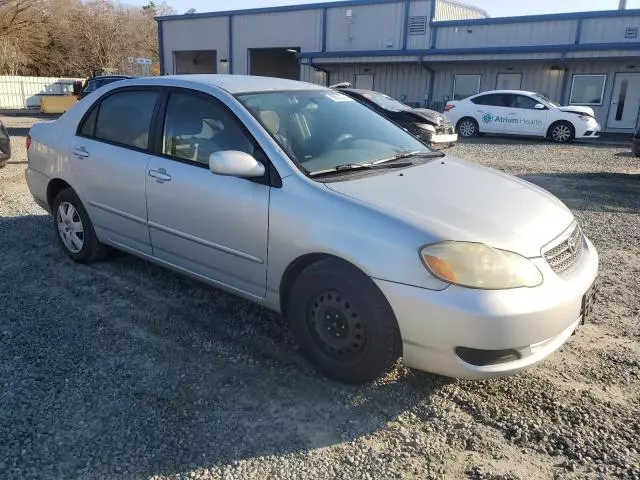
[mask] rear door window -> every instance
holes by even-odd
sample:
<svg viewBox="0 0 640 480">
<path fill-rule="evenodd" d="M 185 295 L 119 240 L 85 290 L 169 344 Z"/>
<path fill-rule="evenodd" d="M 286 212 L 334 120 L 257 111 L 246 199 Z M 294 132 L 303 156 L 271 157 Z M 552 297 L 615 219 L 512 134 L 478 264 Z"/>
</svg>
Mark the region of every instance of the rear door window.
<svg viewBox="0 0 640 480">
<path fill-rule="evenodd" d="M 487 94 L 475 98 L 471 100 L 473 103 L 481 105 L 501 107 L 506 107 L 510 106 L 510 95 L 504 94 Z"/>
<path fill-rule="evenodd" d="M 122 90 L 110 95 L 102 99 L 97 107 L 86 116 L 78 134 L 118 145 L 140 149 L 147 149 L 153 114 L 158 97 L 158 92 L 154 91 L 134 90 Z"/>
</svg>

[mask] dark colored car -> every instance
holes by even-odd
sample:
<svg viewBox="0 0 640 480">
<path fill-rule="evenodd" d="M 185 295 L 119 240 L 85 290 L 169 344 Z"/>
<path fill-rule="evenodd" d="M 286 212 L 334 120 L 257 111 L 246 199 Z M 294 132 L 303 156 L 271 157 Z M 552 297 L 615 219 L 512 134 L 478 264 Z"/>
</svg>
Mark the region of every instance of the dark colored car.
<svg viewBox="0 0 640 480">
<path fill-rule="evenodd" d="M 333 85 L 333 88 L 349 96 L 403 127 L 412 134 L 434 146 L 450 146 L 457 142 L 457 136 L 454 126 L 440 113 L 432 110 L 421 108 L 413 108 L 380 92 L 351 88 L 349 83 Z"/>
<path fill-rule="evenodd" d="M 0 120 L 0 168 L 5 166 L 7 161 L 11 156 L 11 148 L 10 137 L 6 129 Z"/>
<path fill-rule="evenodd" d="M 632 141 L 632 152 L 635 156 L 640 157 L 640 129 L 639 127 Z"/>
<path fill-rule="evenodd" d="M 87 79 L 81 87 L 79 93 L 77 93 L 79 99 L 81 99 L 102 86 L 110 83 L 122 80 L 133 78 L 133 77 L 125 75 L 107 75 L 103 76 L 99 76 Z"/>
</svg>

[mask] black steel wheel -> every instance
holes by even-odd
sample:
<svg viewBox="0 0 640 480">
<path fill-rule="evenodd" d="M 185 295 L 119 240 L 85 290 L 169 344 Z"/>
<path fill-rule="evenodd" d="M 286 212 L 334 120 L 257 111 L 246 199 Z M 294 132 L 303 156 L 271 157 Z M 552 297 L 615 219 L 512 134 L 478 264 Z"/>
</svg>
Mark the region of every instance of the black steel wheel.
<svg viewBox="0 0 640 480">
<path fill-rule="evenodd" d="M 309 303 L 309 311 L 306 318 L 309 323 L 309 328 L 318 346 L 328 355 L 339 361 L 347 362 L 356 361 L 365 349 L 366 341 L 366 323 L 361 319 L 361 315 L 350 300 L 345 294 L 335 290 L 326 290 L 318 293 Z"/>
<path fill-rule="evenodd" d="M 289 292 L 287 313 L 292 330 L 301 347 L 301 351 L 319 371 L 332 378 L 351 383 L 364 383 L 374 380 L 392 368 L 401 354 L 402 344 L 399 330 L 395 316 L 385 297 L 369 277 L 348 263 L 335 259 L 326 259 L 310 265 L 300 273 Z"/>
</svg>

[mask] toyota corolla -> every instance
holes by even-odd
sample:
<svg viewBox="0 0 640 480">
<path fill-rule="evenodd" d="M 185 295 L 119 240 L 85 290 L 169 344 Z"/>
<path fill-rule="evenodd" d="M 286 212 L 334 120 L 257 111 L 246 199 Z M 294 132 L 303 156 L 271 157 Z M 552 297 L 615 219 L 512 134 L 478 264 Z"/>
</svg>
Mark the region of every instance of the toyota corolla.
<svg viewBox="0 0 640 480">
<path fill-rule="evenodd" d="M 571 212 L 553 195 L 523 180 L 430 149 L 416 137 L 341 92 L 296 81 L 245 76 L 192 75 L 122 80 L 93 92 L 56 121 L 34 125 L 27 139 L 28 155 L 27 182 L 36 201 L 52 214 L 55 234 L 63 251 L 75 262 L 88 263 L 103 258 L 107 246 L 120 249 L 246 298 L 287 316 L 302 352 L 321 372 L 345 382 L 367 382 L 385 373 L 402 357 L 407 366 L 455 377 L 475 379 L 509 375 L 532 366 L 559 348 L 590 313 L 598 270 L 598 255 Z"/>
</svg>

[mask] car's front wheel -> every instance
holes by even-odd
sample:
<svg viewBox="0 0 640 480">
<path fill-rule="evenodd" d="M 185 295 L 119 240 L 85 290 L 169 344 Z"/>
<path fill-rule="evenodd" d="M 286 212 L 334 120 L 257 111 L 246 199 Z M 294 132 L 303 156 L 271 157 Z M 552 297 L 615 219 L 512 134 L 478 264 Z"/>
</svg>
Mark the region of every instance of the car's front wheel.
<svg viewBox="0 0 640 480">
<path fill-rule="evenodd" d="M 82 203 L 75 192 L 70 188 L 64 188 L 55 198 L 52 209 L 54 221 L 54 226 L 59 243 L 64 251 L 70 258 L 79 263 L 89 263 L 98 260 L 104 256 L 106 249 L 98 240 L 92 224 Z"/>
<path fill-rule="evenodd" d="M 553 123 L 548 132 L 548 137 L 553 141 L 557 143 L 566 143 L 572 140 L 575 136 L 575 130 L 571 123 L 564 121 Z"/>
<path fill-rule="evenodd" d="M 479 135 L 479 126 L 476 120 L 469 117 L 465 117 L 458 122 L 457 129 L 461 137 L 466 138 L 470 138 Z"/>
<path fill-rule="evenodd" d="M 332 378 L 351 383 L 364 383 L 374 380 L 392 368 L 401 354 L 402 344 L 399 330 L 394 313 L 383 295 L 369 277 L 347 263 L 332 259 L 326 259 L 308 266 L 297 278 L 290 292 L 287 311 L 292 330 L 304 354 L 319 371 Z"/>
</svg>

